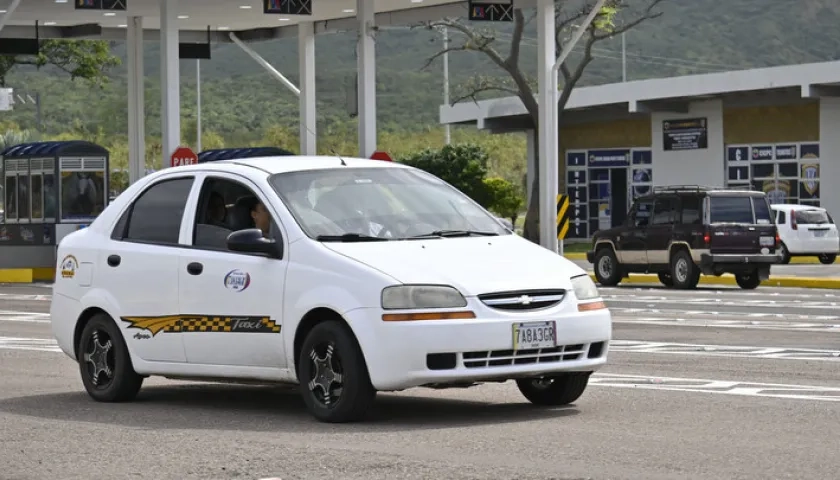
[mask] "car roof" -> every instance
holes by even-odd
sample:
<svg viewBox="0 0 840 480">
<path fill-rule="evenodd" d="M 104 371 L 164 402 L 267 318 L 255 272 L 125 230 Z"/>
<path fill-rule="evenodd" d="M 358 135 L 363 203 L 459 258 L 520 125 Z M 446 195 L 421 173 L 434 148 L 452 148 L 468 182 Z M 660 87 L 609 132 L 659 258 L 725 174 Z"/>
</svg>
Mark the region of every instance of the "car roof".
<svg viewBox="0 0 840 480">
<path fill-rule="evenodd" d="M 400 163 L 354 157 L 330 156 L 279 155 L 273 156 L 248 158 L 206 162 L 195 165 L 178 166 L 179 171 L 202 170 L 228 170 L 243 166 L 259 169 L 270 175 L 281 173 L 301 171 L 309 171 L 325 169 L 339 168 L 343 166 L 359 168 L 408 168 Z"/>
<path fill-rule="evenodd" d="M 798 211 L 807 210 L 818 210 L 823 211 L 826 209 L 821 207 L 810 205 L 788 204 L 771 204 L 771 209 L 782 210 Z"/>
</svg>

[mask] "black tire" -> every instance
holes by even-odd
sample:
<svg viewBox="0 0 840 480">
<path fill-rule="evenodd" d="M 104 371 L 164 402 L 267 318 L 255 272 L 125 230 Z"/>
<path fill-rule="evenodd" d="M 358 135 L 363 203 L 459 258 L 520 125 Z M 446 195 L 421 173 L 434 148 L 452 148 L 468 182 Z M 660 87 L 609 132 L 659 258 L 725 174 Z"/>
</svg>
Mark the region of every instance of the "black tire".
<svg viewBox="0 0 840 480">
<path fill-rule="evenodd" d="M 669 287 L 673 287 L 673 279 L 669 273 L 660 272 L 659 274 L 658 272 L 658 277 L 660 281 L 664 286 Z"/>
<path fill-rule="evenodd" d="M 377 392 L 372 385 L 362 352 L 348 327 L 339 321 L 329 320 L 318 324 L 309 332 L 304 341 L 300 352 L 298 374 L 300 390 L 308 410 L 319 421 L 329 423 L 343 423 L 361 420 L 372 405 Z M 328 371 L 320 371 L 316 365 L 318 361 L 322 362 L 320 368 L 328 368 Z M 335 379 L 337 373 L 341 378 Z"/>
<path fill-rule="evenodd" d="M 825 264 L 832 264 L 836 261 L 837 255 L 835 254 L 823 254 L 818 256 L 820 263 Z"/>
<path fill-rule="evenodd" d="M 779 251 L 782 257 L 780 263 L 783 264 L 789 264 L 791 260 L 791 256 L 789 251 L 784 243 L 783 242 L 780 246 Z"/>
<path fill-rule="evenodd" d="M 516 384 L 522 394 L 533 404 L 543 406 L 560 406 L 573 403 L 582 395 L 587 387 L 589 378 L 592 372 L 575 372 L 550 377 L 531 379 L 517 379 Z"/>
<path fill-rule="evenodd" d="M 749 273 L 740 273 L 735 275 L 736 283 L 743 289 L 756 289 L 760 285 L 761 281 L 757 271 L 754 271 Z"/>
<path fill-rule="evenodd" d="M 599 283 L 604 286 L 614 286 L 619 284 L 623 276 L 620 265 L 612 248 L 601 248 L 596 253 L 593 266 L 596 278 Z"/>
<path fill-rule="evenodd" d="M 134 400 L 142 385 L 143 377 L 135 373 L 125 341 L 119 329 L 110 317 L 100 313 L 91 318 L 82 331 L 77 349 L 77 360 L 85 389 L 94 400 L 102 402 L 120 402 Z"/>
<path fill-rule="evenodd" d="M 695 265 L 688 251 L 680 249 L 671 257 L 671 275 L 673 286 L 678 289 L 694 289 L 699 282 L 700 272 L 699 268 Z"/>
</svg>

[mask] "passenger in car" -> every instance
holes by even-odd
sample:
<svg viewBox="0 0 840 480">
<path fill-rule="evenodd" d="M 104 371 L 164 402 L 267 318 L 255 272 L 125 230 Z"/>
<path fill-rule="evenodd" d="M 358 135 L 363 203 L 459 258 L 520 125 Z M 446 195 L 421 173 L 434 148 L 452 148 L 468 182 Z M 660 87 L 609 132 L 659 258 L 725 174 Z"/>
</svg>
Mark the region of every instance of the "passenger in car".
<svg viewBox="0 0 840 480">
<path fill-rule="evenodd" d="M 210 193 L 206 216 L 206 223 L 214 226 L 227 227 L 226 220 L 227 211 L 224 199 L 220 193 L 214 191 Z"/>
</svg>

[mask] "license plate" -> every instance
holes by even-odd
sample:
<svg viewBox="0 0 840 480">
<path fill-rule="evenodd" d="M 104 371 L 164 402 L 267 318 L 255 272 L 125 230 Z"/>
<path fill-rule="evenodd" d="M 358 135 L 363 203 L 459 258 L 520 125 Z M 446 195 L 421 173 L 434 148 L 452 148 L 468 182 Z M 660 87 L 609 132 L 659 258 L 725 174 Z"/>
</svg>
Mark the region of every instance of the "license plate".
<svg viewBox="0 0 840 480">
<path fill-rule="evenodd" d="M 556 333 L 555 322 L 551 321 L 546 321 L 542 322 L 513 323 L 513 350 L 530 349 L 551 348 L 556 346 Z"/>
<path fill-rule="evenodd" d="M 760 245 L 763 246 L 771 246 L 775 245 L 775 237 L 767 236 L 761 236 L 760 239 Z"/>
<path fill-rule="evenodd" d="M 827 231 L 823 230 L 816 230 L 814 231 L 813 232 L 815 237 L 823 237 L 826 235 Z"/>
</svg>

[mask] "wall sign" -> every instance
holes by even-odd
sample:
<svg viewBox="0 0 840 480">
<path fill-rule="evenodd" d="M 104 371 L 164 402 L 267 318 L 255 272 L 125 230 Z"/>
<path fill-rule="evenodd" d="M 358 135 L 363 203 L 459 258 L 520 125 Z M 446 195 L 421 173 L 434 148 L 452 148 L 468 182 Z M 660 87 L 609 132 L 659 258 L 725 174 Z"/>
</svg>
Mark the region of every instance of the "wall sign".
<svg viewBox="0 0 840 480">
<path fill-rule="evenodd" d="M 666 151 L 681 150 L 704 149 L 708 148 L 707 127 L 707 118 L 692 118 L 690 119 L 663 120 L 663 149 Z"/>
<path fill-rule="evenodd" d="M 469 14 L 468 19 L 472 21 L 513 22 L 513 0 L 468 0 L 468 10 Z"/>
<path fill-rule="evenodd" d="M 127 0 L 75 0 L 75 9 L 80 10 L 111 10 L 126 11 Z"/>
<path fill-rule="evenodd" d="M 301 15 L 312 15 L 312 0 L 263 0 L 263 10 L 265 14 Z"/>
</svg>

